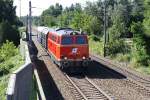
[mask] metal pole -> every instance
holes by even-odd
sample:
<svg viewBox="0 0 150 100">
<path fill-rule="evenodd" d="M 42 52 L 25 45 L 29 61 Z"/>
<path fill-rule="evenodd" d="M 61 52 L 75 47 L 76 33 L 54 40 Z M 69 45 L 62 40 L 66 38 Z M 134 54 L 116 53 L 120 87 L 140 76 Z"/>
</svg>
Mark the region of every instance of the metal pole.
<svg viewBox="0 0 150 100">
<path fill-rule="evenodd" d="M 106 2 L 104 0 L 104 58 L 106 55 L 106 44 L 107 40 L 106 35 Z"/>
<path fill-rule="evenodd" d="M 27 14 L 26 23 L 26 38 L 28 42 L 29 38 L 29 36 L 28 25 L 29 27 L 28 22 L 28 16 Z"/>
<path fill-rule="evenodd" d="M 61 12 L 61 28 L 62 26 L 62 10 Z"/>
<path fill-rule="evenodd" d="M 32 19 L 31 15 L 32 17 L 31 12 L 32 14 L 31 10 L 32 6 L 31 8 L 31 1 L 29 1 L 29 41 L 32 41 Z"/>
<path fill-rule="evenodd" d="M 20 1 L 20 19 L 21 17 L 21 0 Z"/>
</svg>

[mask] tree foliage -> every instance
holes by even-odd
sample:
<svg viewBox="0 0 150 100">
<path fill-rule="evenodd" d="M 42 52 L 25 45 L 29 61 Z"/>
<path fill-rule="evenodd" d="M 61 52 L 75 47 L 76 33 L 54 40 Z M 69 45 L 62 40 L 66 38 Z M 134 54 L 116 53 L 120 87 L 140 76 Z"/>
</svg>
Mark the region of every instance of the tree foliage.
<svg viewBox="0 0 150 100">
<path fill-rule="evenodd" d="M 87 2 L 84 8 L 79 4 L 73 4 L 69 7 L 67 7 L 64 9 L 58 4 L 54 6 L 50 6 L 49 9 L 45 10 L 41 16 L 41 21 L 39 22 L 43 22 L 42 25 L 61 27 L 71 27 L 78 30 L 82 29 L 84 31 L 91 35 L 90 37 L 97 41 L 104 41 L 103 36 L 104 38 L 104 7 L 106 11 L 106 26 L 107 42 L 106 47 L 107 45 L 107 55 L 116 55 L 121 53 L 123 54 L 127 53 L 132 54 L 132 58 L 135 62 L 140 63 L 144 65 L 147 65 L 149 61 L 150 53 L 150 45 L 149 47 L 150 41 L 150 1 L 148 0 L 99 0 L 95 2 Z M 127 41 L 124 40 L 128 37 L 132 42 L 133 40 L 132 44 L 126 43 Z M 62 8 L 60 9 L 55 9 L 57 8 Z M 101 38 L 96 38 L 99 37 Z"/>
<path fill-rule="evenodd" d="M 148 65 L 149 57 L 148 52 L 147 54 L 146 45 L 147 47 L 145 39 L 145 34 L 142 33 L 144 33 L 143 30 L 144 32 L 143 28 L 143 24 L 142 26 L 141 22 L 137 22 L 139 23 L 133 23 L 131 27 L 131 31 L 134 33 L 133 40 L 132 54 L 134 61 L 135 62 L 140 63 L 144 65 Z"/>
<path fill-rule="evenodd" d="M 144 5 L 143 0 L 133 0 L 132 5 L 131 19 L 132 21 L 137 22 L 139 21 L 142 22 L 144 18 Z"/>
<path fill-rule="evenodd" d="M 57 2 L 55 6 L 53 6 L 53 5 L 48 8 L 48 9 L 44 11 L 42 15 L 47 15 L 56 17 L 61 14 L 62 10 L 62 5 L 58 4 Z"/>
<path fill-rule="evenodd" d="M 44 25 L 51 27 L 54 26 L 57 26 L 59 24 L 55 21 L 57 21 L 56 16 L 57 18 L 60 14 L 61 16 L 62 10 L 63 10 L 62 5 L 61 5 L 57 3 L 56 4 L 54 7 L 53 5 L 48 8 L 47 10 L 43 11 L 42 15 L 41 16 L 41 22 L 40 20 L 41 23 L 39 24 Z"/>
<path fill-rule="evenodd" d="M 4 62 L 17 54 L 17 48 L 16 47 L 12 42 L 6 41 L 7 42 L 3 44 L 0 49 L 0 77 L 2 73 L 3 74 L 7 74 L 9 71 L 9 70 L 11 67 L 11 64 L 9 64 L 10 66 L 8 66 L 2 63 L 4 63 Z"/>
<path fill-rule="evenodd" d="M 145 7 L 144 16 L 145 18 L 143 22 L 145 30 L 145 33 L 150 36 L 150 1 L 148 0 L 144 0 Z"/>
<path fill-rule="evenodd" d="M 0 12 L 1 10 L 0 17 L 0 44 L 4 43 L 6 40 L 12 41 L 16 44 L 14 45 L 18 45 L 19 43 L 19 38 L 20 38 L 18 30 L 18 26 L 22 24 L 21 23 L 17 17 L 16 16 L 15 9 L 17 8 L 13 6 L 13 0 L 0 0 Z"/>
<path fill-rule="evenodd" d="M 3 44 L 0 49 L 0 62 L 4 61 L 10 58 L 11 57 L 16 55 L 17 51 L 16 52 L 16 47 L 11 41 L 10 43 L 7 39 L 6 43 Z"/>
</svg>

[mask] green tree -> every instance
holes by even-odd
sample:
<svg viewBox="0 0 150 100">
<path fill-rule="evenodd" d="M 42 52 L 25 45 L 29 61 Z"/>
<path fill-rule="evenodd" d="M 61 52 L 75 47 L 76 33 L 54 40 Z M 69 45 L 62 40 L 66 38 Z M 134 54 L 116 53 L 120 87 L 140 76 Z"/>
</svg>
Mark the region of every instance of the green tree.
<svg viewBox="0 0 150 100">
<path fill-rule="evenodd" d="M 96 34 L 94 35 L 99 35 L 103 34 L 103 21 L 104 23 L 103 19 L 104 15 L 103 8 L 103 4 L 101 0 L 98 0 L 98 2 L 87 2 L 86 4 L 86 8 L 85 6 L 84 12 L 86 12 L 86 14 L 92 16 L 93 18 L 91 20 L 89 24 L 90 32 L 91 33 Z"/>
<path fill-rule="evenodd" d="M 16 22 L 16 15 L 15 11 L 16 7 L 13 6 L 13 0 L 0 0 L 0 11 L 1 9 L 0 18 L 0 22 L 4 21 L 3 20 L 7 21 L 11 24 L 17 23 Z"/>
<path fill-rule="evenodd" d="M 49 26 L 49 27 L 56 26 L 57 25 L 56 20 L 57 19 L 53 16 L 47 16 L 49 15 L 45 16 L 41 16 L 42 20 L 42 25 Z"/>
<path fill-rule="evenodd" d="M 11 41 L 10 43 L 7 39 L 6 43 L 3 44 L 0 49 L 0 62 L 4 61 L 10 58 L 11 57 L 16 55 L 17 53 L 16 47 Z"/>
<path fill-rule="evenodd" d="M 110 27 L 108 31 L 110 36 L 110 41 L 113 41 L 115 39 L 120 39 L 120 37 L 124 35 L 127 31 L 126 23 L 125 19 L 126 21 L 126 17 L 124 16 L 125 12 L 126 9 L 125 9 L 123 5 L 119 4 L 114 8 L 114 9 L 111 14 L 112 26 Z"/>
<path fill-rule="evenodd" d="M 59 16 L 62 14 L 62 9 L 63 11 L 62 5 L 61 5 L 57 3 L 56 4 L 54 7 L 53 5 L 48 8 L 47 10 L 43 11 L 42 16 L 41 14 L 41 18 L 39 22 L 40 22 L 40 25 L 43 25 L 51 27 L 53 26 L 57 26 L 58 25 L 57 18 Z"/>
<path fill-rule="evenodd" d="M 132 22 L 130 23 L 134 22 L 138 22 L 138 21 L 142 22 L 144 18 L 144 9 L 143 0 L 133 0 L 132 2 L 132 6 L 131 19 Z"/>
<path fill-rule="evenodd" d="M 68 27 L 70 23 L 70 21 L 71 21 L 73 17 L 71 16 L 73 16 L 72 13 L 73 12 L 64 12 L 63 14 L 57 17 L 58 25 L 59 26 L 64 27 Z"/>
<path fill-rule="evenodd" d="M 81 12 L 82 10 L 81 4 L 80 3 L 76 3 L 74 6 L 74 10 L 78 12 Z"/>
<path fill-rule="evenodd" d="M 54 7 L 53 5 L 48 8 L 47 10 L 43 11 L 42 16 L 47 15 L 56 17 L 60 15 L 62 11 L 63 8 L 61 7 L 63 6 L 57 3 L 56 4 Z"/>
<path fill-rule="evenodd" d="M 97 35 L 102 35 L 103 34 L 102 31 L 102 22 L 101 24 L 97 17 L 93 16 L 90 17 L 93 17 L 89 20 L 90 22 L 89 23 L 89 27 L 88 28 L 90 29 L 90 33 Z"/>
<path fill-rule="evenodd" d="M 91 15 L 97 17 L 100 23 L 103 22 L 103 15 L 104 17 L 103 8 L 103 4 L 101 0 L 97 1 L 99 2 L 93 2 L 95 3 L 89 2 L 86 3 L 85 12 L 89 15 Z"/>
<path fill-rule="evenodd" d="M 17 8 L 13 6 L 13 0 L 0 0 L 0 12 L 1 10 L 0 17 L 0 44 L 1 44 L 7 40 L 12 41 L 16 44 L 14 45 L 18 45 L 19 44 L 19 40 L 20 38 L 18 30 L 18 26 L 21 25 L 21 24 L 17 17 L 16 16 L 15 9 Z"/>
<path fill-rule="evenodd" d="M 144 28 L 145 37 L 146 47 L 147 53 L 150 57 L 150 51 L 149 53 L 150 49 L 150 45 L 149 47 L 150 41 L 150 1 L 148 0 L 144 0 L 144 8 L 145 6 L 144 16 L 145 18 L 143 22 Z"/>
<path fill-rule="evenodd" d="M 128 50 L 124 49 L 126 48 L 126 46 L 123 40 L 123 36 L 125 36 L 125 35 L 128 31 L 127 32 L 126 21 L 126 17 L 124 15 L 126 11 L 126 8 L 121 4 L 117 4 L 114 8 L 114 9 L 111 14 L 111 16 L 112 26 L 108 29 L 109 37 L 109 43 L 107 44 L 108 48 L 107 54 L 108 53 L 110 55 L 114 55 L 118 53 L 124 53 Z"/>
<path fill-rule="evenodd" d="M 147 52 L 148 52 L 146 49 L 146 44 L 144 31 L 143 26 L 141 22 L 137 22 L 139 23 L 133 23 L 131 27 L 131 30 L 134 35 L 133 36 L 133 42 L 132 53 L 133 61 L 143 65 L 147 65 L 146 66 L 148 65 L 148 61 L 149 57 Z"/>
<path fill-rule="evenodd" d="M 1 43 L 3 43 L 7 40 L 14 42 L 15 45 L 19 45 L 20 37 L 19 32 L 16 26 L 14 25 L 12 25 L 8 22 L 3 21 L 0 25 L 0 31 L 1 39 Z"/>
<path fill-rule="evenodd" d="M 72 18 L 71 27 L 72 27 L 76 29 L 78 29 L 82 28 L 82 23 L 83 19 L 82 21 L 83 17 L 82 14 L 78 12 L 75 12 L 74 16 L 75 15 L 73 19 Z"/>
<path fill-rule="evenodd" d="M 145 29 L 145 33 L 149 36 L 150 36 L 150 1 L 148 0 L 144 0 L 145 7 L 144 16 L 145 18 L 143 24 Z"/>
</svg>

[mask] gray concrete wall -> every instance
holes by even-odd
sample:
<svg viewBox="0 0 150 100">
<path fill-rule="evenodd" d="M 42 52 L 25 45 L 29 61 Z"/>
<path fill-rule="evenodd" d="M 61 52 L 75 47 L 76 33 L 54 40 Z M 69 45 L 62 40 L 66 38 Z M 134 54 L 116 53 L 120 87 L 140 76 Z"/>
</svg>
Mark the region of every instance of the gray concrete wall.
<svg viewBox="0 0 150 100">
<path fill-rule="evenodd" d="M 32 89 L 33 89 L 32 86 L 35 85 L 37 89 L 35 89 L 37 90 L 33 92 L 36 92 L 37 94 L 37 100 L 46 100 L 46 99 L 40 80 L 38 73 L 35 66 L 33 69 L 33 65 L 31 61 L 29 51 L 28 44 L 25 40 L 26 40 L 25 32 L 22 37 L 24 39 L 22 40 L 21 38 L 20 43 L 20 52 L 25 61 L 25 64 L 19 67 L 19 69 L 18 69 L 11 74 L 10 77 L 8 85 L 6 94 L 7 98 L 7 100 L 31 100 L 31 96 L 33 91 Z M 35 77 L 35 82 L 34 84 L 33 77 Z M 30 47 L 31 45 L 31 44 L 29 45 Z"/>
<path fill-rule="evenodd" d="M 18 70 L 14 71 L 10 76 L 10 77 L 7 90 L 6 94 L 7 96 L 7 100 L 30 100 L 30 97 L 32 93 L 32 82 L 33 72 L 33 68 L 30 57 L 28 47 L 26 42 L 21 40 L 21 43 L 20 48 L 21 54 L 25 59 L 25 64 L 21 66 Z"/>
</svg>

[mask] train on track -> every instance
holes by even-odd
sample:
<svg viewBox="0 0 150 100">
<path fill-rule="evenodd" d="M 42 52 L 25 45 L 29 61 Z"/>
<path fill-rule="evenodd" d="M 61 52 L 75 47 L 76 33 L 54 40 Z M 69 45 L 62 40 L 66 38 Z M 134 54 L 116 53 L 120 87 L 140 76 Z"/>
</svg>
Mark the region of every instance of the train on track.
<svg viewBox="0 0 150 100">
<path fill-rule="evenodd" d="M 38 34 L 37 37 L 38 42 L 42 45 L 42 47 L 46 49 L 50 56 L 50 57 L 54 63 L 58 65 L 61 69 L 67 69 L 71 66 L 76 67 L 81 67 L 86 68 L 86 66 L 88 66 L 91 61 L 90 57 L 89 56 L 89 47 L 87 34 L 84 33 L 79 31 L 76 31 L 70 28 L 56 28 L 56 29 L 45 27 L 37 27 Z"/>
</svg>

